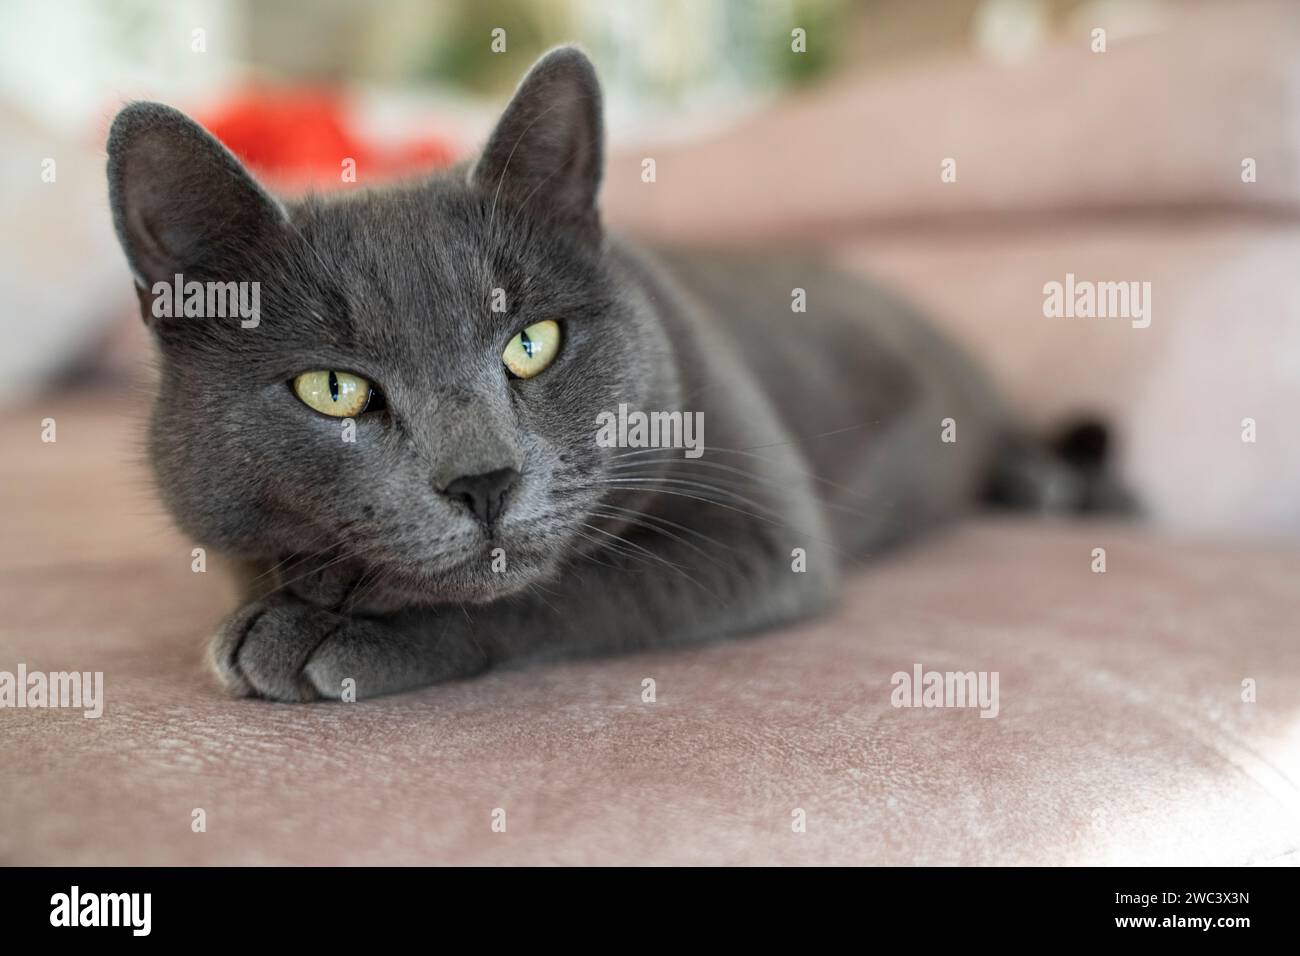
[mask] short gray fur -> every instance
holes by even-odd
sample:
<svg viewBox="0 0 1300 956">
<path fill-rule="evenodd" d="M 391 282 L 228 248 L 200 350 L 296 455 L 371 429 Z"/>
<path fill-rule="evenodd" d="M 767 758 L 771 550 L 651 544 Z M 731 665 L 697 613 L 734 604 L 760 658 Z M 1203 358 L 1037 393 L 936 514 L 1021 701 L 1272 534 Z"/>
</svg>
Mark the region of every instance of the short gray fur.
<svg viewBox="0 0 1300 956">
<path fill-rule="evenodd" d="M 220 626 L 209 647 L 213 668 L 230 691 L 280 700 L 338 698 L 350 678 L 362 698 L 470 676 L 495 665 L 693 642 L 762 629 L 816 615 L 833 603 L 845 565 L 965 511 L 979 498 L 1010 429 L 976 368 L 908 310 L 867 284 L 830 269 L 812 255 L 634 250 L 603 234 L 596 206 L 603 160 L 600 90 L 585 55 L 564 47 L 545 56 L 527 75 L 478 161 L 415 185 L 282 204 L 265 193 L 226 150 L 189 118 L 163 105 L 136 102 L 119 113 L 110 133 L 108 173 L 113 214 L 160 357 L 160 380 L 149 437 L 159 493 L 183 530 L 244 568 L 247 602 Z M 601 448 L 595 441 L 597 415 L 624 403 L 633 409 L 703 412 L 707 452 L 694 461 L 675 449 Z M 261 282 L 261 324 L 249 330 L 233 319 L 157 319 L 151 286 L 178 273 L 188 279 Z M 351 370 L 381 387 L 389 407 L 357 418 L 355 443 L 341 441 L 339 422 L 306 408 L 286 385 L 297 373 L 316 368 Z M 548 318 L 561 322 L 565 341 L 553 366 L 531 380 L 510 378 L 500 359 L 507 342 L 526 325 Z M 455 478 L 502 468 L 520 471 L 501 520 L 490 529 L 441 491 Z M 944 418 L 956 420 L 957 442 L 940 441 Z M 807 313 L 790 309 L 795 287 L 806 290 Z M 490 310 L 495 288 L 505 289 L 507 312 Z M 507 570 L 493 570 L 492 550 L 503 548 Z M 806 572 L 794 571 L 796 548 L 806 554 Z"/>
</svg>

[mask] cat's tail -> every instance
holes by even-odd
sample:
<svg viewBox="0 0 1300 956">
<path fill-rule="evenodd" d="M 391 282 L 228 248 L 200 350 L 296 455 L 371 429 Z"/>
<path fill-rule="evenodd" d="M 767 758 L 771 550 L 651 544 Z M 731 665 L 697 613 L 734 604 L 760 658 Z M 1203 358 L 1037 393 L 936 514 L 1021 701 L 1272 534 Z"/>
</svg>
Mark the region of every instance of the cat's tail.
<svg viewBox="0 0 1300 956">
<path fill-rule="evenodd" d="M 1051 513 L 1133 515 L 1141 512 L 1137 500 L 1119 481 L 1113 472 L 1110 434 L 1104 423 L 1090 419 L 1072 422 L 1048 440 L 1037 440 L 1024 435 L 1009 436 L 1003 443 L 985 491 L 984 500 L 993 507 Z"/>
</svg>

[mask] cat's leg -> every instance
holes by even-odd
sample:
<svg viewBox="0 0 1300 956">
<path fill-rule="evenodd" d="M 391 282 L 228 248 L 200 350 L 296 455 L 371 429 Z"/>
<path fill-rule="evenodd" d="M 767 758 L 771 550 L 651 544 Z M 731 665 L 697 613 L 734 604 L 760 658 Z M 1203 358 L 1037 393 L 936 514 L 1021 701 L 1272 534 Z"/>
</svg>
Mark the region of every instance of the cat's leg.
<svg viewBox="0 0 1300 956">
<path fill-rule="evenodd" d="M 212 667 L 230 692 L 290 702 L 341 697 L 348 680 L 360 699 L 475 675 L 495 664 L 582 656 L 696 642 L 769 627 L 817 614 L 834 599 L 839 559 L 818 516 L 800 508 L 744 513 L 721 504 L 694 513 L 693 527 L 644 511 L 635 526 L 589 532 L 604 547 L 574 559 L 557 579 L 491 603 L 410 608 L 382 617 L 349 616 L 282 593 L 253 601 L 225 620 L 208 651 Z"/>
<path fill-rule="evenodd" d="M 208 662 L 225 688 L 235 696 L 256 696 L 279 701 L 305 701 L 341 698 L 351 679 L 358 697 L 373 696 L 475 675 L 488 665 L 483 649 L 454 635 L 443 635 L 436 629 L 403 627 L 384 620 L 352 616 L 319 607 L 292 596 L 277 596 L 250 602 L 225 620 L 209 643 Z"/>
<path fill-rule="evenodd" d="M 698 520 L 693 528 L 663 526 L 674 538 L 644 529 L 623 528 L 603 549 L 573 561 L 558 578 L 521 593 L 487 604 L 412 609 L 393 617 L 389 640 L 367 627 L 344 628 L 327 636 L 307 657 L 302 670 L 318 692 L 329 697 L 345 677 L 353 677 L 359 698 L 469 675 L 492 665 L 561 659 L 691 643 L 768 628 L 814 615 L 832 603 L 836 590 L 838 556 L 821 531 L 802 532 L 777 517 L 766 523 L 723 510 L 716 521 Z"/>
</svg>

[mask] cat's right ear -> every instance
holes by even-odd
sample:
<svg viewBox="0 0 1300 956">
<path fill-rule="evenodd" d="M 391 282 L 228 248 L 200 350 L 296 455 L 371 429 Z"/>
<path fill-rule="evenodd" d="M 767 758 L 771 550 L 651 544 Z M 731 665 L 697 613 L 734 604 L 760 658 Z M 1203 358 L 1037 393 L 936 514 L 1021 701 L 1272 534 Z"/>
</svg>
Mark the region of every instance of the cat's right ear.
<svg viewBox="0 0 1300 956">
<path fill-rule="evenodd" d="M 210 275 L 233 266 L 249 250 L 258 248 L 270 234 L 286 228 L 287 218 L 282 206 L 261 188 L 233 155 L 208 132 L 179 111 L 158 103 L 136 102 L 121 110 L 113 122 L 107 143 L 110 204 L 116 232 L 143 298 L 157 282 L 171 283 L 176 275 L 194 271 Z"/>
</svg>

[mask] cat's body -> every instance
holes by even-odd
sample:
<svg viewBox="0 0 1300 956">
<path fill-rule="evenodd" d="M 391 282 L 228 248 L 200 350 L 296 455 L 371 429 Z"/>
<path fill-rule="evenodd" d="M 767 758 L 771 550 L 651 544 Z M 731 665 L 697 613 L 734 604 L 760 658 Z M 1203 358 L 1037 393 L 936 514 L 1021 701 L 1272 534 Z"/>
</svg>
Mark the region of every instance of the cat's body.
<svg viewBox="0 0 1300 956">
<path fill-rule="evenodd" d="M 799 451 L 828 517 L 831 533 L 841 556 L 863 557 L 968 510 L 985 492 L 991 471 L 1013 426 L 980 370 L 913 310 L 875 286 L 826 263 L 813 252 L 788 249 L 744 252 L 658 249 L 651 253 L 689 298 L 705 306 L 697 321 L 716 329 L 769 402 L 786 435 L 758 441 L 767 447 L 789 440 Z M 960 440 L 942 441 L 948 418 L 960 423 Z M 806 312 L 792 309 L 793 291 L 802 290 Z M 700 374 L 702 390 L 714 372 L 706 367 Z M 756 452 L 770 457 L 772 446 Z"/>
<path fill-rule="evenodd" d="M 548 55 L 525 80 L 476 167 L 418 186 L 283 207 L 262 193 L 228 154 L 174 110 L 142 103 L 120 114 L 109 143 L 113 213 L 163 358 L 150 442 L 160 489 L 177 522 L 198 541 L 232 555 L 245 569 L 246 603 L 218 628 L 209 656 L 230 690 L 286 700 L 380 694 L 477 673 L 497 664 L 688 642 L 759 629 L 820 612 L 833 601 L 844 564 L 962 511 L 979 497 L 1009 428 L 976 370 L 902 306 L 809 257 L 660 250 L 643 255 L 602 234 L 594 209 L 601 167 L 599 93 L 589 62 L 573 50 Z M 262 319 L 254 329 L 229 321 L 153 319 L 154 285 L 176 273 L 204 281 L 261 281 Z M 606 447 L 596 440 L 599 415 L 629 409 L 702 415 L 703 456 L 689 459 L 682 448 Z M 341 420 L 307 408 L 295 375 L 338 368 L 371 383 L 387 405 Z M 520 378 L 505 371 L 502 355 L 540 322 L 558 323 L 564 338 L 545 370 Z M 807 311 L 791 309 L 800 288 Z"/>
</svg>

